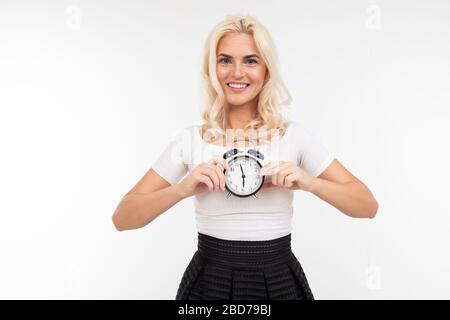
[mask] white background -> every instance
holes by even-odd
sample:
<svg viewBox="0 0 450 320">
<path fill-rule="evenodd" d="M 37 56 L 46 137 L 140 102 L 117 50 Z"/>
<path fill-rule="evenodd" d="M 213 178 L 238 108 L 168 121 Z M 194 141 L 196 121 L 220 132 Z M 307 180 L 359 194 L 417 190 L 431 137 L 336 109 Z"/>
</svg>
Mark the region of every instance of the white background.
<svg viewBox="0 0 450 320">
<path fill-rule="evenodd" d="M 1 1 L 0 6 L 0 253 L 0 299 L 174 299 L 182 275 L 196 248 L 197 241 L 192 198 L 180 202 L 144 228 L 118 233 L 110 219 L 121 197 L 144 175 L 176 130 L 200 120 L 200 69 L 203 44 L 212 27 L 229 13 L 246 12 L 253 14 L 268 28 L 277 46 L 283 77 L 295 101 L 286 112 L 316 134 L 342 164 L 369 187 L 379 202 L 378 216 L 373 220 L 350 218 L 312 194 L 296 191 L 294 203 L 293 250 L 303 267 L 316 299 L 448 299 L 450 280 L 450 207 L 448 203 L 450 114 L 450 2 L 444 1 L 166 1 Z"/>
</svg>

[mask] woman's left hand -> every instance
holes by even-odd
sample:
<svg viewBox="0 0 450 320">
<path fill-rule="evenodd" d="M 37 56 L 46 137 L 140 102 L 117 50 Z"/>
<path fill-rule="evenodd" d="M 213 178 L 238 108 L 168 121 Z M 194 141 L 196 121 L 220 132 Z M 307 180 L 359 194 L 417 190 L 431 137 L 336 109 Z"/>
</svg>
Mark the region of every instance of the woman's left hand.
<svg viewBox="0 0 450 320">
<path fill-rule="evenodd" d="M 279 187 L 286 188 L 294 190 L 301 189 L 299 190 L 310 191 L 317 179 L 301 168 L 294 163 L 289 161 L 273 161 L 275 162 L 270 162 L 263 166 L 260 171 L 260 175 L 271 175 L 271 182 L 265 183 L 262 188 L 264 189 L 266 188 Z"/>
</svg>

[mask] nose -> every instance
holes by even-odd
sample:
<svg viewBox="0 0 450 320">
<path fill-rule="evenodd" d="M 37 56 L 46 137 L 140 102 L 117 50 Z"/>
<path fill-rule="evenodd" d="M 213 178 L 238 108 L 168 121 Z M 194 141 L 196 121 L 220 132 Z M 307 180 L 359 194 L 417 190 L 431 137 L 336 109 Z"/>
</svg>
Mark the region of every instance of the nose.
<svg viewBox="0 0 450 320">
<path fill-rule="evenodd" d="M 235 79 L 239 79 L 243 77 L 244 75 L 244 73 L 240 64 L 238 63 L 237 62 L 234 66 L 233 73 L 233 75 Z"/>
</svg>

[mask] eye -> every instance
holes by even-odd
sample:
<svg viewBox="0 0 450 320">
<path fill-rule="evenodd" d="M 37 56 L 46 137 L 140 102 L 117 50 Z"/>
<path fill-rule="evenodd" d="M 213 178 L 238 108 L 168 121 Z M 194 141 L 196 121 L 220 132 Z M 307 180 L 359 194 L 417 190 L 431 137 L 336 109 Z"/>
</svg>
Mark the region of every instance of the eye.
<svg viewBox="0 0 450 320">
<path fill-rule="evenodd" d="M 225 61 L 229 61 L 229 58 L 221 58 L 220 57 L 219 62 L 222 63 Z"/>
<path fill-rule="evenodd" d="M 255 59 L 251 58 L 246 61 L 251 63 L 249 64 L 256 64 L 259 62 Z M 219 60 L 220 63 L 224 63 L 226 61 L 230 61 L 230 59 L 225 57 L 221 58 Z"/>
</svg>

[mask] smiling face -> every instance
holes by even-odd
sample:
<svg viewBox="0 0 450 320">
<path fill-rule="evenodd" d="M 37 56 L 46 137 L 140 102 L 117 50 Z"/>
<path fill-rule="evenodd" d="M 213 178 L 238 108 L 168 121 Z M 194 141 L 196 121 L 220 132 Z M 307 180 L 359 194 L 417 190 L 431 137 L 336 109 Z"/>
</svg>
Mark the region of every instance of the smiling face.
<svg viewBox="0 0 450 320">
<path fill-rule="evenodd" d="M 232 106 L 240 106 L 253 103 L 256 108 L 257 97 L 263 86 L 267 71 L 266 66 L 257 48 L 251 35 L 230 33 L 223 37 L 219 42 L 217 50 L 217 66 L 216 70 L 219 81 L 225 94 L 227 103 Z M 237 88 L 232 88 L 230 85 L 236 84 Z"/>
</svg>

